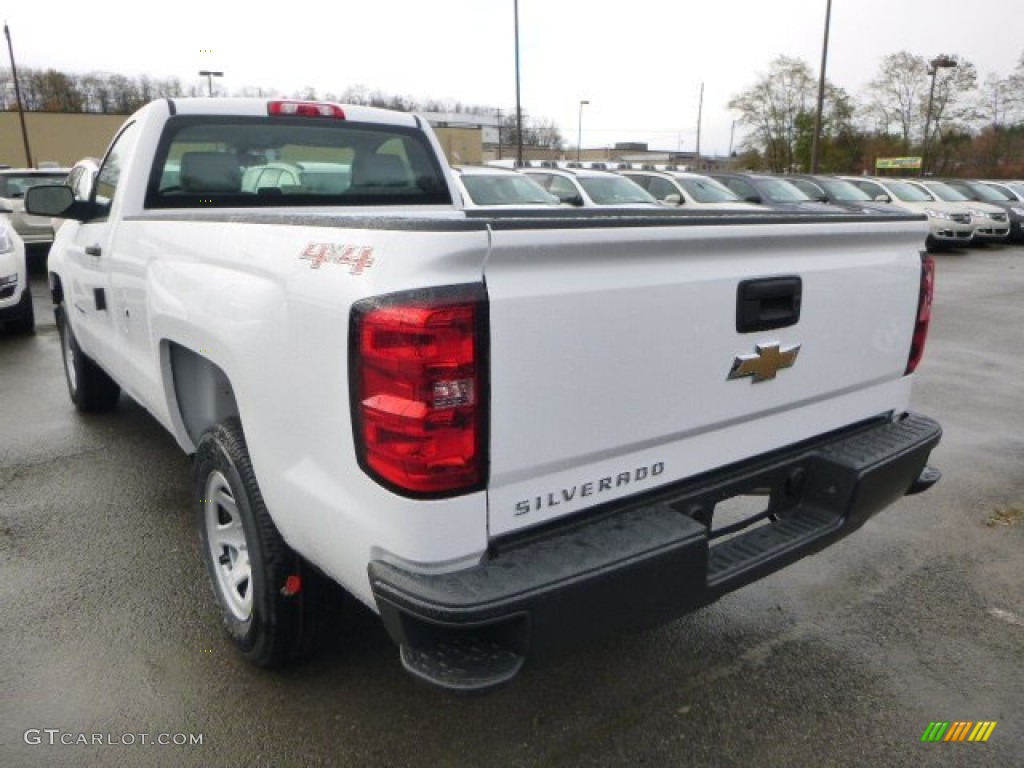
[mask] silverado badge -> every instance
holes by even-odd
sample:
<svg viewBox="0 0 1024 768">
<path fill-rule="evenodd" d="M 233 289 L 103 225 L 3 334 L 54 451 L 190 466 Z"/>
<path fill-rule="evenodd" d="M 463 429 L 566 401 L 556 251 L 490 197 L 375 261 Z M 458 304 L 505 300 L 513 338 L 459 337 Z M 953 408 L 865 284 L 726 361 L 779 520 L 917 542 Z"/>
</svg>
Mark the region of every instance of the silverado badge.
<svg viewBox="0 0 1024 768">
<path fill-rule="evenodd" d="M 736 356 L 728 376 L 728 380 L 751 377 L 753 383 L 774 379 L 780 369 L 792 367 L 795 362 L 800 348 L 799 344 L 783 348 L 779 342 L 756 344 L 756 353 Z"/>
</svg>

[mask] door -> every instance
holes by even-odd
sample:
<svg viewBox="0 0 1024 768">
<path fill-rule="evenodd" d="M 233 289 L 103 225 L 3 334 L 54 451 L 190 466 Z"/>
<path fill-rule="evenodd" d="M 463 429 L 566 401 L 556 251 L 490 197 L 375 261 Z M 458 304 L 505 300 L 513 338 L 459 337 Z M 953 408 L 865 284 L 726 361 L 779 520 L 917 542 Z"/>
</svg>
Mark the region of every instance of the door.
<svg viewBox="0 0 1024 768">
<path fill-rule="evenodd" d="M 101 164 L 90 193 L 94 208 L 94 216 L 74 226 L 69 238 L 66 253 L 70 280 L 64 285 L 66 312 L 76 337 L 84 352 L 110 372 L 114 361 L 115 331 L 115 319 L 111 304 L 110 283 L 110 249 L 118 217 L 110 215 L 117 199 L 124 164 L 135 143 L 137 132 L 135 123 L 128 123 L 113 142 Z"/>
</svg>

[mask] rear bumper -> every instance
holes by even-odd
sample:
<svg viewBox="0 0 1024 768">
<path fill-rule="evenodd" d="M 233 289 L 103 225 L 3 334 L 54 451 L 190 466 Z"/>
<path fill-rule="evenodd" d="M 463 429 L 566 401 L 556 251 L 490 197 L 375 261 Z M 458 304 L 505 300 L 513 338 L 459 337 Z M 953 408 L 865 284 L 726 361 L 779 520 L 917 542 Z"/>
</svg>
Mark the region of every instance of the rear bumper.
<svg viewBox="0 0 1024 768">
<path fill-rule="evenodd" d="M 368 567 L 371 586 L 384 624 L 400 648 L 405 668 L 430 683 L 453 689 L 484 689 L 514 678 L 528 653 L 572 646 L 584 638 L 662 623 L 712 602 L 725 594 L 819 550 L 860 527 L 872 515 L 910 491 L 919 492 L 931 483 L 922 475 L 930 452 L 942 437 L 938 423 L 910 413 L 897 421 L 877 421 L 798 445 L 625 502 L 619 502 L 560 525 L 496 545 L 488 560 L 470 569 L 444 574 L 415 574 L 384 561 L 372 561 Z M 715 535 L 714 507 L 719 501 L 767 488 L 766 506 L 773 513 L 729 538 Z"/>
</svg>

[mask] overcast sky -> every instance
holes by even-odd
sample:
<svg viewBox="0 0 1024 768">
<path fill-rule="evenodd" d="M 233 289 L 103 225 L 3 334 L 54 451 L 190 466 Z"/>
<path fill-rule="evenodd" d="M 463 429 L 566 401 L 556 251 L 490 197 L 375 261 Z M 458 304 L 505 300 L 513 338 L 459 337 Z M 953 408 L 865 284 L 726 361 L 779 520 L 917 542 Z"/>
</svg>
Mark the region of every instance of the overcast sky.
<svg viewBox="0 0 1024 768">
<path fill-rule="evenodd" d="M 509 109 L 515 105 L 513 0 L 393 0 L 322 2 L 299 0 L 271 3 L 179 0 L 161 4 L 116 0 L 85 2 L 23 0 L 5 4 L 18 66 L 78 72 L 109 71 L 128 75 L 175 76 L 196 85 L 200 69 L 224 70 L 223 85 L 230 90 L 254 85 L 289 92 L 308 86 L 339 93 L 352 84 L 422 99 L 435 98 Z M 569 144 L 576 143 L 580 99 L 591 102 L 583 111 L 583 146 L 607 146 L 619 141 L 648 141 L 653 149 L 695 149 L 700 85 L 705 83 L 701 151 L 724 154 L 728 150 L 733 116 L 726 107 L 730 98 L 750 86 L 778 54 L 802 58 L 818 73 L 827 0 L 631 0 L 614 4 L 579 0 L 519 0 L 522 105 L 529 115 L 556 120 Z M 1024 0 L 833 0 L 827 73 L 830 80 L 856 95 L 877 71 L 882 56 L 903 50 L 930 58 L 941 53 L 957 54 L 975 63 L 980 76 L 1012 72 L 1024 49 Z"/>
</svg>

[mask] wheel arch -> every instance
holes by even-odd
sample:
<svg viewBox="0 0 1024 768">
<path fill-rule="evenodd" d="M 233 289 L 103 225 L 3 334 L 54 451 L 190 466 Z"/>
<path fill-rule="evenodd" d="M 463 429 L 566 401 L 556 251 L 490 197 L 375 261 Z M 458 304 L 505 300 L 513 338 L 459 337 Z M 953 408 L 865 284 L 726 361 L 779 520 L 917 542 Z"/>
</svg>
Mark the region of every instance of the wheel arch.
<svg viewBox="0 0 1024 768">
<path fill-rule="evenodd" d="M 163 356 L 165 361 L 170 395 L 168 404 L 179 440 L 189 453 L 193 453 L 204 432 L 211 427 L 229 418 L 240 418 L 238 405 L 230 379 L 220 366 L 201 354 L 176 342 L 164 340 Z"/>
<path fill-rule="evenodd" d="M 52 302 L 54 306 L 60 305 L 64 299 L 63 288 L 60 276 L 57 272 L 50 271 L 48 280 Z"/>
</svg>

